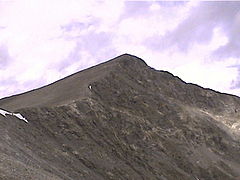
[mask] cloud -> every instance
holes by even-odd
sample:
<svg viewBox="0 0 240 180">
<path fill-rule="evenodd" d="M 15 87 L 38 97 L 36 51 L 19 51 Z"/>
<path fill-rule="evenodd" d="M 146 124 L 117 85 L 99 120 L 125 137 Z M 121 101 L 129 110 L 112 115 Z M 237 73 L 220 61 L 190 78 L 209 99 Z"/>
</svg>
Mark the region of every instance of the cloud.
<svg viewBox="0 0 240 180">
<path fill-rule="evenodd" d="M 8 48 L 6 46 L 2 45 L 0 47 L 0 69 L 4 68 L 9 64 L 12 59 L 8 51 Z"/>
<path fill-rule="evenodd" d="M 222 46 L 214 52 L 214 56 L 215 55 L 219 57 L 240 57 L 240 43 L 239 45 L 240 39 L 240 35 L 239 37 L 240 31 L 240 2 L 235 2 L 231 4 L 231 5 L 228 9 L 230 13 L 228 15 L 228 23 L 227 21 L 223 24 L 223 28 L 229 40 L 228 43 L 223 46 Z M 224 10 L 225 14 L 227 14 L 225 8 Z"/>
<path fill-rule="evenodd" d="M 121 17 L 122 19 L 129 18 L 129 16 L 134 17 L 146 17 L 144 16 L 148 15 L 149 11 L 149 7 L 150 7 L 152 3 L 147 1 L 126 1 L 124 5 L 124 11 Z"/>
<path fill-rule="evenodd" d="M 165 35 L 168 31 L 172 31 L 185 19 L 192 7 L 196 3 L 190 2 L 179 3 L 169 2 L 134 2 L 126 2 L 124 11 L 121 17 L 121 21 L 117 24 L 115 29 L 116 38 L 113 37 L 114 45 L 116 45 L 116 49 L 120 48 L 130 51 L 130 49 L 126 49 L 130 46 L 137 46 L 144 47 L 150 50 L 154 50 L 158 51 L 161 50 L 159 39 L 161 40 Z M 166 46 L 166 48 L 171 48 L 170 46 Z"/>
<path fill-rule="evenodd" d="M 78 71 L 112 58 L 123 53 L 130 53 L 138 56 L 146 60 L 148 64 L 158 69 L 164 69 L 172 72 L 189 82 L 194 82 L 201 85 L 223 91 L 231 91 L 232 82 L 237 82 L 238 74 L 238 69 L 230 66 L 240 64 L 238 59 L 239 53 L 239 21 L 239 2 L 194 2 L 134 1 L 113 1 L 53 0 L 49 1 L 45 0 L 14 0 L 10 3 L 0 3 L 0 28 L 0 43 L 0 65 L 2 65 L 0 69 L 0 97 L 17 93 L 45 85 Z M 235 88 L 234 93 L 240 93 Z"/>
<path fill-rule="evenodd" d="M 161 3 L 153 3 L 148 6 L 148 10 L 144 9 L 148 15 L 143 17 L 140 15 L 136 16 L 137 12 L 134 12 L 134 17 L 132 17 L 130 11 L 127 19 L 123 19 L 118 28 L 118 34 L 122 34 L 126 36 L 125 38 L 118 38 L 117 45 L 117 50 L 121 48 L 123 52 L 126 48 L 131 52 L 141 57 L 146 60 L 148 64 L 157 69 L 167 70 L 177 75 L 185 81 L 194 83 L 223 92 L 236 93 L 240 91 L 233 91 L 231 87 L 233 82 L 238 79 L 238 69 L 229 66 L 238 63 L 238 59 L 228 59 L 232 56 L 227 52 L 225 58 L 221 58 L 221 62 L 219 56 L 213 56 L 213 53 L 221 47 L 225 47 L 232 40 L 228 37 L 234 33 L 227 33 L 226 29 L 230 29 L 230 25 L 233 27 L 238 9 L 235 2 L 217 2 L 183 3 L 175 4 Z M 173 14 L 168 12 L 176 12 Z"/>
<path fill-rule="evenodd" d="M 240 2 L 228 2 L 221 1 L 219 2 L 200 2 L 199 5 L 193 7 L 186 18 L 178 25 L 176 29 L 169 31 L 164 35 L 160 36 L 156 40 L 156 36 L 149 38 L 146 43 L 153 49 L 164 49 L 168 48 L 172 46 L 176 46 L 179 50 L 184 51 L 189 50 L 193 44 L 198 43 L 207 44 L 212 40 L 213 34 L 215 28 L 221 28 L 229 40 L 227 44 L 219 47 L 213 54 L 221 56 L 224 54 L 225 57 L 232 56 L 238 56 L 240 51 L 240 45 L 236 42 L 239 42 L 240 22 Z"/>
<path fill-rule="evenodd" d="M 105 1 L 101 2 L 93 0 L 86 1 L 80 0 L 53 0 L 49 1 L 45 0 L 33 0 L 30 2 L 27 0 L 15 0 L 10 3 L 6 2 L 1 2 L 0 23 L 0 27 L 5 27 L 0 29 L 0 44 L 4 44 L 0 48 L 0 63 L 6 65 L 0 70 L 1 75 L 0 79 L 1 87 L 0 97 L 23 91 L 29 90 L 57 80 L 65 76 L 92 65 L 97 64 L 99 60 L 104 61 L 105 57 L 109 58 L 110 51 L 115 52 L 110 48 L 110 35 L 104 32 L 111 30 L 111 26 L 117 21 L 124 3 L 120 1 L 113 2 Z M 12 90 L 14 85 L 16 91 Z"/>
<path fill-rule="evenodd" d="M 238 72 L 237 77 L 236 79 L 232 81 L 230 88 L 231 90 L 235 90 L 240 88 L 240 64 L 236 64 L 228 67 L 231 68 L 237 69 Z"/>
</svg>

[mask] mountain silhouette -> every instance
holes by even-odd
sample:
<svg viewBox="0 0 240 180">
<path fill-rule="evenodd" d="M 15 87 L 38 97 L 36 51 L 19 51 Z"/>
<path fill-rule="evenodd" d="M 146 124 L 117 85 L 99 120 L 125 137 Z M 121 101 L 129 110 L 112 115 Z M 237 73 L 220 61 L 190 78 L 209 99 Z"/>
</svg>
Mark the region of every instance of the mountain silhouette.
<svg viewBox="0 0 240 180">
<path fill-rule="evenodd" d="M 186 83 L 169 72 L 156 70 L 150 67 L 141 59 L 132 55 L 124 54 L 109 61 L 76 73 L 44 87 L 21 94 L 1 99 L 0 104 L 1 112 L 12 112 L 0 116 L 0 179 L 7 180 L 86 180 L 116 179 L 123 180 L 129 179 L 158 180 L 238 180 L 240 176 L 240 97 L 221 93 L 192 84 Z M 27 120 L 26 123 L 17 117 Z M 10 113 L 19 115 L 13 117 Z"/>
</svg>

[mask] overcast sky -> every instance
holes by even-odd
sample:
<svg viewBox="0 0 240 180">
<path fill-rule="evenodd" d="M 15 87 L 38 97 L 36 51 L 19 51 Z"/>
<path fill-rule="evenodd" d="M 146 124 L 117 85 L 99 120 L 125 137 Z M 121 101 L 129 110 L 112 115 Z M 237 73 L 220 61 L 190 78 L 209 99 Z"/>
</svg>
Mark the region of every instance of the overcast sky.
<svg viewBox="0 0 240 180">
<path fill-rule="evenodd" d="M 144 59 L 148 65 L 160 70 L 166 70 L 178 76 L 187 82 L 195 83 L 201 86 L 240 96 L 240 2 L 235 1 L 231 2 L 199 2 L 193 1 L 189 2 L 157 1 L 132 1 L 110 0 L 106 1 L 88 0 L 0 0 L 0 98 L 33 89 L 50 83 L 78 71 L 107 60 L 124 53 L 129 53 Z"/>
</svg>

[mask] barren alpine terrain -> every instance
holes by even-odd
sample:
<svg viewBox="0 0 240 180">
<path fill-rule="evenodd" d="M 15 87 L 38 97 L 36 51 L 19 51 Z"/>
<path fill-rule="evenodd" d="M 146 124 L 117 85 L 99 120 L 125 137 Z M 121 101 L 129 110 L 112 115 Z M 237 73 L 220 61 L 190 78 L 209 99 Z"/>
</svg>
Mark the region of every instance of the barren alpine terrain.
<svg viewBox="0 0 240 180">
<path fill-rule="evenodd" d="M 132 55 L 124 54 L 109 61 L 77 73 L 44 87 L 0 100 L 0 109 L 10 112 L 0 116 L 0 180 L 101 180 L 105 179 L 122 180 L 234 180 L 240 179 L 240 97 L 224 94 L 192 84 L 188 84 L 177 77 L 168 72 L 155 70 L 150 67 L 141 59 Z M 20 113 L 26 120 L 19 118 L 16 113 Z"/>
</svg>

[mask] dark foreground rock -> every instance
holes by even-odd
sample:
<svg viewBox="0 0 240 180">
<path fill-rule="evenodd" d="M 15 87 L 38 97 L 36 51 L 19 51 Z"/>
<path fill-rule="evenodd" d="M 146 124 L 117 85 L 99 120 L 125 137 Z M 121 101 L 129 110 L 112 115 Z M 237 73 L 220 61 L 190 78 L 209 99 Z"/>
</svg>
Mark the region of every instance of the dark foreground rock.
<svg viewBox="0 0 240 180">
<path fill-rule="evenodd" d="M 187 84 L 180 79 L 167 72 L 155 70 L 149 67 L 139 58 L 125 54 L 108 62 L 75 74 L 50 85 L 33 91 L 0 100 L 0 108 L 20 113 L 29 120 L 29 124 L 12 116 L 4 117 L 0 115 L 0 179 L 7 180 L 61 180 L 100 179 L 132 179 L 187 180 L 237 180 L 240 175 L 240 140 L 239 135 L 240 129 L 240 99 L 235 96 L 220 93 L 191 84 Z"/>
</svg>

